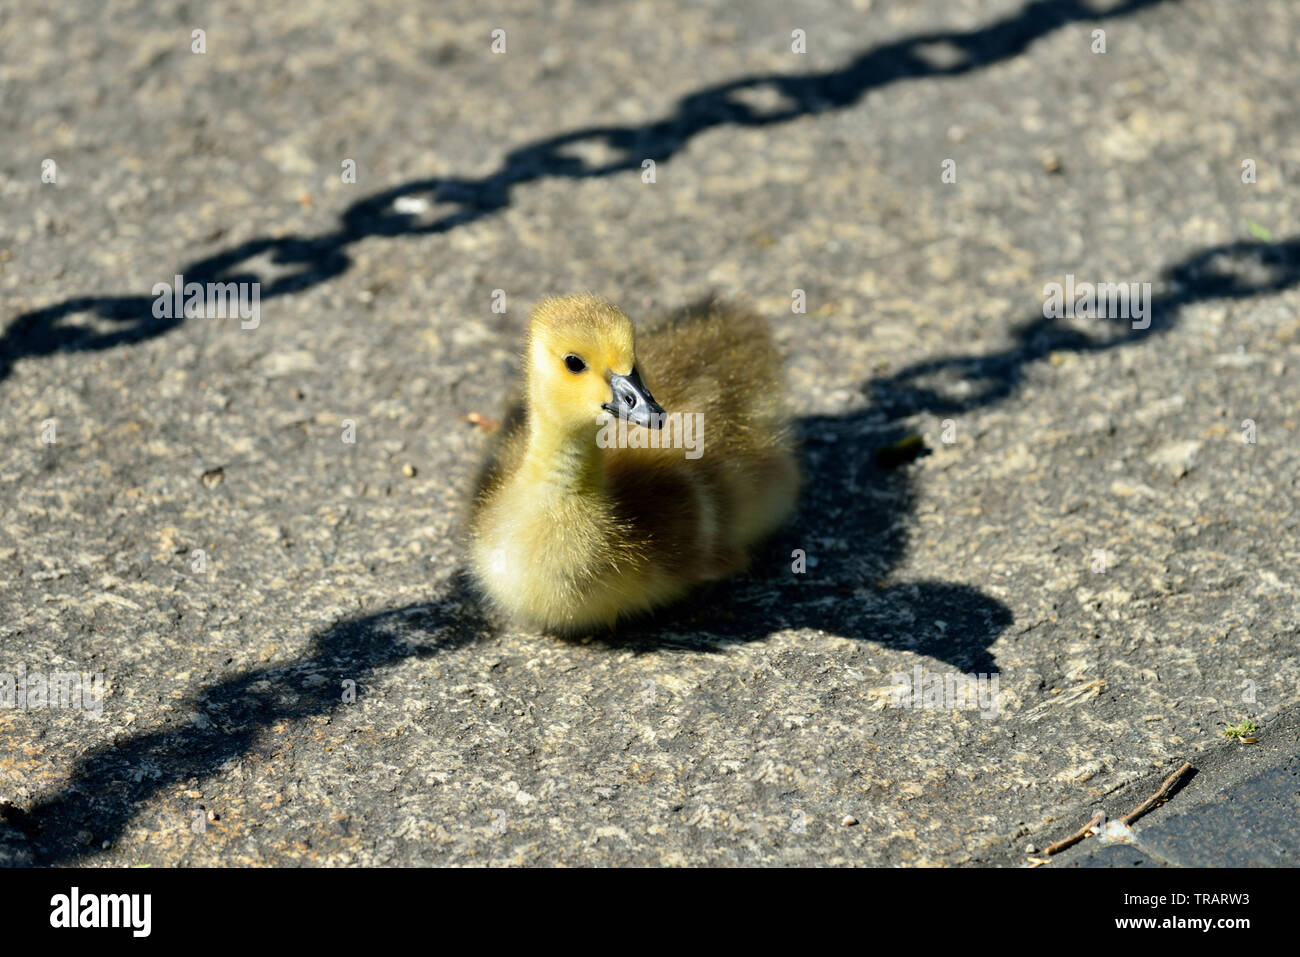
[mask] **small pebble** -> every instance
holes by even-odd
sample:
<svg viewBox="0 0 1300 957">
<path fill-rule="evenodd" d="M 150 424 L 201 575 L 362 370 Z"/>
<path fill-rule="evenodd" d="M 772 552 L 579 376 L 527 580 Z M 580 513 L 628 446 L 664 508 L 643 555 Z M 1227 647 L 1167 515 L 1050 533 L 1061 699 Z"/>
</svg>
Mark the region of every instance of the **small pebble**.
<svg viewBox="0 0 1300 957">
<path fill-rule="evenodd" d="M 847 827 L 856 825 L 859 823 L 857 818 L 850 815 L 845 815 L 842 820 L 842 825 Z"/>
<path fill-rule="evenodd" d="M 403 464 L 402 471 L 403 475 L 409 478 L 412 478 L 416 476 L 417 472 L 416 468 L 410 463 Z"/>
</svg>

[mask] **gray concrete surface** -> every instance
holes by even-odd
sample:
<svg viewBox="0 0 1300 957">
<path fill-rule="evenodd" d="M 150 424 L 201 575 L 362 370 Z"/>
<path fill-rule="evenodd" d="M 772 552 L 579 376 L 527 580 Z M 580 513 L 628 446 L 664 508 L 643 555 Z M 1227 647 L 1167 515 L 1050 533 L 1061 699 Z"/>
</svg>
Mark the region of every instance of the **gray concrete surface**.
<svg viewBox="0 0 1300 957">
<path fill-rule="evenodd" d="M 1300 342 L 1300 114 L 1295 110 L 1300 9 L 1285 0 L 1078 2 L 553 3 L 58 4 L 21 1 L 0 22 L 0 672 L 102 672 L 108 688 L 99 717 L 74 709 L 0 708 L 0 860 L 12 864 L 651 864 L 1010 865 L 1187 760 L 1244 761 L 1288 721 L 1300 694 L 1297 504 Z M 801 425 L 808 484 L 798 518 L 756 557 L 752 573 L 651 621 L 579 642 L 522 633 L 486 618 L 461 580 L 460 514 L 487 437 L 465 417 L 500 413 L 531 301 L 584 289 L 609 296 L 640 318 L 711 292 L 745 297 L 774 319 Z M 153 318 L 153 284 L 184 279 L 261 282 L 261 321 Z M 1043 318 L 1044 283 L 1152 282 L 1152 322 Z M 951 707 L 895 708 L 895 674 L 996 674 L 997 717 Z M 1262 723 L 1260 743 L 1225 750 L 1220 727 L 1250 717 Z M 878 453 L 914 433 L 930 453 L 903 464 Z M 790 571 L 794 548 L 811 558 L 806 575 Z"/>
</svg>

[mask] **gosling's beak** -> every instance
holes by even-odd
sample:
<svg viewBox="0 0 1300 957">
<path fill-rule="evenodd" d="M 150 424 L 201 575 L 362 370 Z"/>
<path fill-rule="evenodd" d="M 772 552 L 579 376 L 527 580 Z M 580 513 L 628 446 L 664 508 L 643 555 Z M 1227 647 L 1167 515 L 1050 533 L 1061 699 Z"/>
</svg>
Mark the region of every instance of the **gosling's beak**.
<svg viewBox="0 0 1300 957">
<path fill-rule="evenodd" d="M 654 399 L 641 379 L 635 366 L 628 375 L 611 374 L 610 383 L 613 394 L 613 401 L 602 405 L 604 409 L 633 424 L 656 429 L 663 428 L 665 411 Z"/>
</svg>

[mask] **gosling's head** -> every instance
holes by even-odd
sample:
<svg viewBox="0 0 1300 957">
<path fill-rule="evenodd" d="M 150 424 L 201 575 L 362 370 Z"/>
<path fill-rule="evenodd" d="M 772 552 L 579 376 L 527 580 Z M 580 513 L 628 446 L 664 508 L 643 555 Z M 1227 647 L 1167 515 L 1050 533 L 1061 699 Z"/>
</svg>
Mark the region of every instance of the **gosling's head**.
<svg viewBox="0 0 1300 957">
<path fill-rule="evenodd" d="M 636 364 L 634 327 L 630 319 L 615 306 L 591 295 L 547 299 L 535 307 L 529 329 L 527 361 L 529 414 L 567 432 L 595 429 L 602 409 L 635 425 L 662 428 L 664 410 L 657 404 L 642 380 Z"/>
</svg>

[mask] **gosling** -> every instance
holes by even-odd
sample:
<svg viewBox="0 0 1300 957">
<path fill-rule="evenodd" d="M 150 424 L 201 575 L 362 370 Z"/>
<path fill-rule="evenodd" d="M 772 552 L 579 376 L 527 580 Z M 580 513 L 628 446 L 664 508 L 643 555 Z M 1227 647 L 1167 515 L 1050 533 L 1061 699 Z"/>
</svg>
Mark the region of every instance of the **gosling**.
<svg viewBox="0 0 1300 957">
<path fill-rule="evenodd" d="M 468 527 L 471 573 L 493 604 L 522 626 L 555 633 L 586 633 L 679 599 L 699 585 L 727 577 L 747 567 L 750 548 L 785 522 L 796 504 L 800 478 L 781 383 L 781 360 L 765 321 L 755 313 L 716 301 L 679 311 L 638 339 L 632 321 L 614 305 L 590 295 L 543 300 L 533 311 L 527 338 L 523 406 L 507 416 L 494 453 L 482 472 Z M 682 446 L 679 411 L 703 426 L 692 451 Z"/>
</svg>

